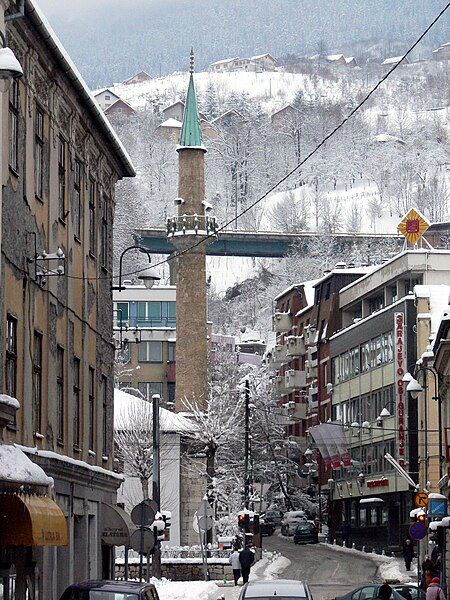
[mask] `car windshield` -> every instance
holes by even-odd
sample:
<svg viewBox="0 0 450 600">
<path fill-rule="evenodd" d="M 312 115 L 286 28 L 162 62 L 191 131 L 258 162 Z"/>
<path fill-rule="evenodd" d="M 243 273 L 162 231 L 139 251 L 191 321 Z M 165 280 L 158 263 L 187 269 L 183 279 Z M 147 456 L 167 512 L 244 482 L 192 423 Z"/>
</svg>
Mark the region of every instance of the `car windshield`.
<svg viewBox="0 0 450 600">
<path fill-rule="evenodd" d="M 110 592 L 91 590 L 89 593 L 89 600 L 137 600 L 139 596 L 138 597 L 138 593 L 124 592 Z"/>
<path fill-rule="evenodd" d="M 297 531 L 309 531 L 313 529 L 313 526 L 310 524 L 301 524 L 297 526 Z"/>
</svg>

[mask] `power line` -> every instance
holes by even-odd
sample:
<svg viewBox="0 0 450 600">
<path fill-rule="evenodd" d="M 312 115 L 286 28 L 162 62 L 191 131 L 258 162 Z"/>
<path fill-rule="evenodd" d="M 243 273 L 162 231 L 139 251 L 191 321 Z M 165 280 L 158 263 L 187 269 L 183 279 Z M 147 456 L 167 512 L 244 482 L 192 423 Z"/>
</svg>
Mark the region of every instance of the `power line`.
<svg viewBox="0 0 450 600">
<path fill-rule="evenodd" d="M 334 129 L 323 138 L 316 147 L 312 150 L 293 168 L 276 183 L 271 186 L 266 192 L 238 214 L 221 226 L 213 233 L 208 234 L 195 243 L 183 250 L 172 254 L 166 258 L 152 265 L 152 267 L 157 267 L 169 262 L 191 251 L 197 247 L 211 239 L 215 239 L 216 236 L 251 210 L 260 203 L 298 170 L 327 143 L 327 141 L 333 137 L 364 105 L 384 82 L 404 61 L 418 45 L 431 29 L 450 7 L 450 1 L 445 6 L 427 27 L 397 63 L 394 64 L 367 94 Z M 66 276 L 71 279 L 88 280 L 117 279 L 118 276 L 106 277 L 82 277 Z M 148 267 L 144 267 L 122 275 L 128 276 L 137 274 Z"/>
</svg>

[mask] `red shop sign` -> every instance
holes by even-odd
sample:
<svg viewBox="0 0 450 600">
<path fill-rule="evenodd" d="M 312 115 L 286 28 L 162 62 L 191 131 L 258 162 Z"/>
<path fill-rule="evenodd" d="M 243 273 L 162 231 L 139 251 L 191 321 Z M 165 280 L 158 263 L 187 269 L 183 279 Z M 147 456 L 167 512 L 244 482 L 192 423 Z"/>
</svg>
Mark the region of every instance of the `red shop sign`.
<svg viewBox="0 0 450 600">
<path fill-rule="evenodd" d="M 387 479 L 382 479 L 378 480 L 375 480 L 367 481 L 367 487 L 371 488 L 380 487 L 388 487 L 389 485 L 389 480 Z"/>
</svg>

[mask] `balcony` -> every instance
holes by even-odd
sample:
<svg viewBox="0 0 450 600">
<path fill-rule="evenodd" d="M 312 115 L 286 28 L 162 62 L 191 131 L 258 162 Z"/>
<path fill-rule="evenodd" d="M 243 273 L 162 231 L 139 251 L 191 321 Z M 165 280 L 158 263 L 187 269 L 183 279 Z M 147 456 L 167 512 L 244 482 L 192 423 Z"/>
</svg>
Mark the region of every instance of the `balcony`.
<svg viewBox="0 0 450 600">
<path fill-rule="evenodd" d="M 318 388 L 316 387 L 310 387 L 308 391 L 308 400 L 309 408 L 312 409 L 316 409 L 318 406 Z"/>
<path fill-rule="evenodd" d="M 287 349 L 287 357 L 298 357 L 304 355 L 306 350 L 303 336 L 289 336 L 286 343 Z"/>
<path fill-rule="evenodd" d="M 288 392 L 285 385 L 285 376 L 283 375 L 284 376 L 278 375 L 280 376 L 276 376 L 272 379 L 273 387 L 273 388 L 276 394 L 281 395 L 286 395 Z"/>
<path fill-rule="evenodd" d="M 187 235 L 203 235 L 207 236 L 216 234 L 219 227 L 215 217 L 194 215 L 173 216 L 167 220 L 167 237 L 173 237 Z"/>
<path fill-rule="evenodd" d="M 305 402 L 295 403 L 295 408 L 293 414 L 294 420 L 305 420 L 307 417 L 307 410 L 308 406 Z"/>
<path fill-rule="evenodd" d="M 286 345 L 277 344 L 274 348 L 272 354 L 272 358 L 274 363 L 280 365 L 287 361 L 287 349 Z"/>
<path fill-rule="evenodd" d="M 279 333 L 284 332 L 290 331 L 292 328 L 292 316 L 290 313 L 286 313 L 276 312 L 272 317 L 272 330 Z"/>
<path fill-rule="evenodd" d="M 312 326 L 306 326 L 304 330 L 304 335 L 305 345 L 308 346 L 315 344 L 316 332 L 316 328 Z"/>
<path fill-rule="evenodd" d="M 301 388 L 306 386 L 306 375 L 305 371 L 293 370 L 288 370 L 285 374 L 285 387 L 291 391 Z"/>
<path fill-rule="evenodd" d="M 317 360 L 313 361 L 306 360 L 305 362 L 306 378 L 309 379 L 317 379 L 318 375 L 318 373 Z M 315 364 L 310 364 L 313 363 Z"/>
</svg>

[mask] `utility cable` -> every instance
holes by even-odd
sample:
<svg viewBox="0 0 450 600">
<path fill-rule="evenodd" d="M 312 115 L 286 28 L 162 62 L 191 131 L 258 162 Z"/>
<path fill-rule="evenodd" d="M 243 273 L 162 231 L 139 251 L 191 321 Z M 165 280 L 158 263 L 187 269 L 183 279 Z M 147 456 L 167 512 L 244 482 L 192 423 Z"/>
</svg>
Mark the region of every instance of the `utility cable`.
<svg viewBox="0 0 450 600">
<path fill-rule="evenodd" d="M 431 29 L 450 7 L 449 1 L 439 13 L 410 47 L 397 63 L 395 63 L 366 95 L 335 128 L 322 139 L 316 147 L 312 150 L 294 167 L 276 183 L 271 186 L 268 190 L 238 214 L 221 226 L 213 233 L 208 234 L 195 243 L 183 250 L 172 254 L 166 258 L 152 265 L 152 267 L 157 267 L 169 262 L 191 251 L 210 240 L 216 238 L 217 234 L 223 231 L 232 224 L 251 210 L 273 192 L 299 169 L 326 144 L 327 141 L 331 138 L 358 112 L 377 90 L 405 60 L 418 45 Z M 93 278 L 68 276 L 68 278 L 86 280 L 117 279 L 117 276 Z M 123 276 L 128 276 L 137 274 L 147 268 L 147 267 L 123 274 Z"/>
</svg>

